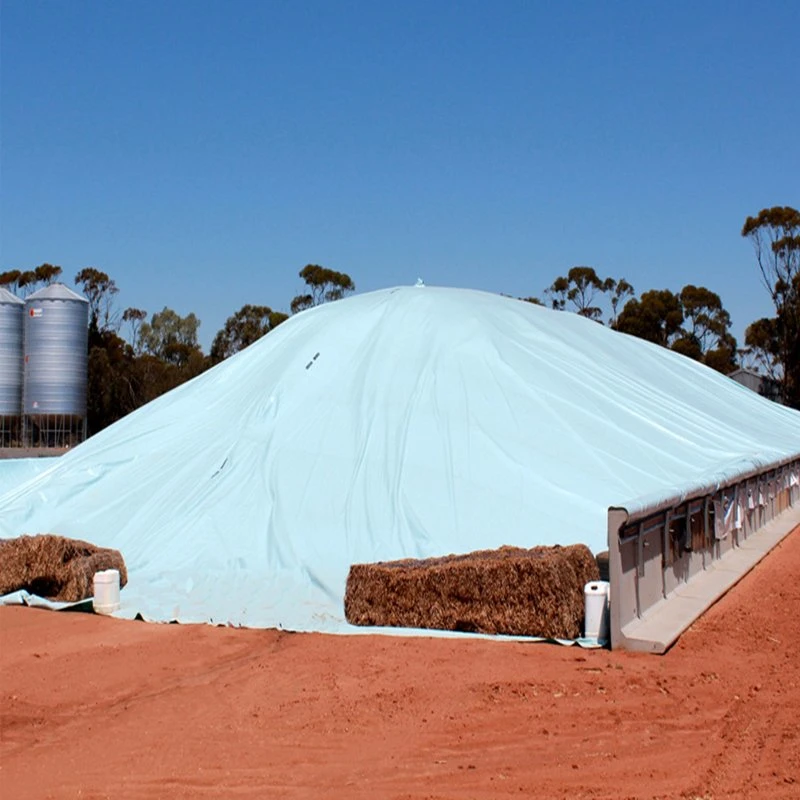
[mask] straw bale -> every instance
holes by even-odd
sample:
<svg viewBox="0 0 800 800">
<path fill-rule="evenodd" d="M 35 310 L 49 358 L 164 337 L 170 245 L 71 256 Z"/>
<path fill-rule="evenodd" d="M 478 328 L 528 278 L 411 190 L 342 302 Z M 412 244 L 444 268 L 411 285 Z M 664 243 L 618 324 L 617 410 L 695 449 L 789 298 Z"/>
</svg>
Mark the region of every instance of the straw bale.
<svg viewBox="0 0 800 800">
<path fill-rule="evenodd" d="M 0 595 L 22 590 L 57 601 L 76 602 L 91 597 L 93 593 L 93 577 L 96 572 L 107 569 L 119 569 L 121 587 L 127 583 L 127 573 L 122 555 L 116 550 L 98 547 L 87 542 L 50 534 L 23 536 L 14 539 L 0 540 Z"/>
<path fill-rule="evenodd" d="M 348 575 L 345 597 L 345 614 L 347 621 L 354 625 L 420 628 L 571 639 L 581 636 L 584 616 L 584 585 L 599 578 L 597 562 L 589 549 L 583 545 L 526 548 L 504 547 L 497 549 L 423 560 L 410 560 L 352 565 Z"/>
</svg>

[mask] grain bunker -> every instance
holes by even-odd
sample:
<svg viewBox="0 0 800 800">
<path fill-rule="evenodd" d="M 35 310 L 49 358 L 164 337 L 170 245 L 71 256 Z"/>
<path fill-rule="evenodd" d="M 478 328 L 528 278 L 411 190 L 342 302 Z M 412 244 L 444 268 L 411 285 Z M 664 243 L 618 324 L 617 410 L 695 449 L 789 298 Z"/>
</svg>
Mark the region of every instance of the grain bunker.
<svg viewBox="0 0 800 800">
<path fill-rule="evenodd" d="M 121 551 L 130 570 L 118 615 L 150 619 L 221 623 L 312 631 L 353 632 L 344 615 L 345 586 L 350 565 L 433 558 L 493 549 L 585 544 L 593 554 L 609 550 L 613 645 L 663 649 L 663 623 L 647 630 L 663 609 L 695 609 L 724 591 L 723 583 L 774 542 L 800 504 L 800 413 L 769 401 L 702 365 L 643 340 L 621 334 L 578 316 L 483 292 L 431 287 L 399 287 L 351 297 L 297 314 L 245 350 L 103 430 L 34 478 L 0 494 L 0 538 L 48 531 Z M 32 298 L 26 308 L 44 315 L 26 318 L 30 326 L 46 319 L 47 308 Z M 77 373 L 75 405 L 58 413 L 83 411 Z M 31 384 L 26 387 L 26 416 L 34 399 Z M 69 309 L 86 307 L 68 296 Z"/>
</svg>

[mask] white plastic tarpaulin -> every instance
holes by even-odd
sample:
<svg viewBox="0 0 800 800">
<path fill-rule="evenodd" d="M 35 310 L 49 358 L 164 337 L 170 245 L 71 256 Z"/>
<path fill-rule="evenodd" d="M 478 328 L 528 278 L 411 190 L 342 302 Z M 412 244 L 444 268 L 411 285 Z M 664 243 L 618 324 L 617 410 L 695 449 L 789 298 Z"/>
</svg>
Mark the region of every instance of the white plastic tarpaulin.
<svg viewBox="0 0 800 800">
<path fill-rule="evenodd" d="M 0 495 L 14 486 L 30 479 L 44 471 L 57 462 L 57 458 L 46 457 L 42 458 L 0 458 Z"/>
<path fill-rule="evenodd" d="M 56 465 L 0 494 L 0 536 L 53 532 L 121 550 L 130 572 L 121 614 L 157 620 L 203 621 L 321 631 L 349 630 L 342 616 L 345 581 L 350 563 L 461 553 L 498 546 L 585 543 L 596 552 L 606 548 L 606 509 L 643 495 L 673 495 L 685 485 L 728 478 L 800 452 L 800 414 L 763 399 L 729 379 L 666 349 L 617 333 L 578 316 L 476 291 L 409 286 L 365 294 L 303 312 L 231 359 L 132 414 L 57 460 Z"/>
</svg>

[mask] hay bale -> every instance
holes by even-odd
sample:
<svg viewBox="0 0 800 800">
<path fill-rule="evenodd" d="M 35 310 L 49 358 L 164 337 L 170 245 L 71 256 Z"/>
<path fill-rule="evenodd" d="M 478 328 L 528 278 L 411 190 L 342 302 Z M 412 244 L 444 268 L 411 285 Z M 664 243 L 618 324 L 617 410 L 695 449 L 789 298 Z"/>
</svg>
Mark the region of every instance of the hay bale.
<svg viewBox="0 0 800 800">
<path fill-rule="evenodd" d="M 93 577 L 96 572 L 107 569 L 117 569 L 120 574 L 120 587 L 127 583 L 126 567 L 121 554 L 116 550 L 98 547 L 87 542 L 49 534 L 33 536 L 22 536 L 14 539 L 0 540 L 0 595 L 22 590 L 57 601 L 76 602 L 91 597 L 93 593 Z"/>
<path fill-rule="evenodd" d="M 599 578 L 597 563 L 590 550 L 584 545 L 526 548 L 511 547 L 424 560 L 412 560 L 352 565 L 348 575 L 345 597 L 345 615 L 348 622 L 358 625 L 422 628 L 514 635 L 572 639 L 581 636 L 584 616 L 584 585 Z"/>
</svg>

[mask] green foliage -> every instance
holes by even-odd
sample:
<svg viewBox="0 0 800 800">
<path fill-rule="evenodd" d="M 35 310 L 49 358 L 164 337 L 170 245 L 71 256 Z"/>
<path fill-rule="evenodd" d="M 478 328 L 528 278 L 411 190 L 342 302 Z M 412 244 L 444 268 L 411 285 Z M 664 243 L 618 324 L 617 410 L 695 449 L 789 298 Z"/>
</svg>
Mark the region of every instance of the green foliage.
<svg viewBox="0 0 800 800">
<path fill-rule="evenodd" d="M 22 274 L 21 270 L 13 269 L 0 273 L 0 285 L 7 288 L 16 294 L 19 289 L 18 281 Z"/>
<path fill-rule="evenodd" d="M 136 355 L 132 347 L 114 332 L 115 331 L 96 331 L 90 338 L 88 370 L 87 422 L 90 435 L 99 431 L 145 404 L 202 372 L 208 366 L 207 361 L 199 350 L 192 352 L 184 365 L 179 365 L 165 361 L 149 354 Z"/>
<path fill-rule="evenodd" d="M 736 340 L 730 333 L 731 322 L 729 313 L 724 309 L 719 295 L 704 287 L 698 287 L 690 284 L 682 288 L 679 296 L 684 318 L 683 334 L 696 344 L 696 355 L 689 356 L 702 361 L 716 370 L 727 374 L 736 368 Z"/>
<path fill-rule="evenodd" d="M 672 350 L 694 360 L 703 361 L 703 352 L 697 339 L 689 335 L 681 335 L 673 341 L 670 347 Z"/>
<path fill-rule="evenodd" d="M 87 267 L 80 270 L 74 278 L 75 285 L 81 286 L 84 296 L 89 300 L 90 327 L 103 331 L 112 329 L 115 324 L 113 309 L 114 297 L 119 291 L 115 283 L 108 274 L 93 267 Z"/>
<path fill-rule="evenodd" d="M 102 334 L 96 333 L 90 345 L 88 364 L 87 403 L 87 425 L 90 436 L 136 408 L 135 393 L 128 376 L 130 359 L 123 342 L 112 331 Z"/>
<path fill-rule="evenodd" d="M 338 300 L 355 290 L 355 285 L 349 275 L 314 264 L 308 264 L 298 273 L 310 291 L 296 296 L 291 302 L 291 313 L 294 314 L 311 307 L 327 302 Z"/>
<path fill-rule="evenodd" d="M 782 379 L 782 371 L 780 367 L 780 352 L 781 346 L 777 318 L 762 318 L 750 324 L 745 331 L 745 348 L 741 354 L 745 361 L 770 378 L 780 384 Z"/>
<path fill-rule="evenodd" d="M 36 283 L 48 285 L 54 282 L 62 273 L 62 269 L 60 266 L 44 263 L 43 264 L 35 268 L 34 273 Z"/>
<path fill-rule="evenodd" d="M 782 293 L 791 292 L 794 279 L 800 271 L 800 211 L 788 206 L 782 207 L 777 206 L 769 209 L 763 209 L 754 217 L 747 217 L 742 229 L 741 236 L 751 239 L 763 281 L 777 307 L 781 302 Z"/>
<path fill-rule="evenodd" d="M 672 349 L 688 357 L 705 363 L 718 371 L 727 373 L 736 368 L 736 341 L 730 334 L 730 318 L 718 295 L 703 287 L 687 285 L 677 295 L 667 289 L 646 291 L 638 300 L 634 296 L 634 287 L 625 279 L 601 278 L 593 267 L 578 266 L 570 268 L 566 276 L 557 277 L 545 292 L 555 310 L 571 310 L 590 319 L 601 322 L 603 317 L 602 299 L 606 299 L 610 307 L 609 324 L 615 329 Z M 528 298 L 535 303 L 539 298 Z"/>
<path fill-rule="evenodd" d="M 554 310 L 570 310 L 595 321 L 602 322 L 603 312 L 601 300 L 607 300 L 610 309 L 609 324 L 614 329 L 674 350 L 726 374 L 736 368 L 736 339 L 730 334 L 730 316 L 723 307 L 719 296 L 705 287 L 686 285 L 678 295 L 666 289 L 645 291 L 640 298 L 634 298 L 634 287 L 625 279 L 601 278 L 593 267 L 577 266 L 571 268 L 566 275 L 557 277 L 545 291 Z M 539 298 L 531 297 L 526 301 L 541 304 Z"/>
<path fill-rule="evenodd" d="M 288 315 L 273 310 L 267 306 L 249 305 L 244 306 L 227 320 L 223 329 L 217 333 L 212 344 L 210 355 L 212 363 L 216 364 L 245 348 L 259 339 L 287 319 Z"/>
<path fill-rule="evenodd" d="M 612 314 L 609 323 L 613 328 L 616 323 L 619 314 L 625 305 L 626 301 L 634 295 L 635 291 L 632 285 L 625 279 L 623 278 L 615 283 L 610 300 L 612 310 Z"/>
<path fill-rule="evenodd" d="M 762 280 L 770 295 L 775 309 L 775 317 L 756 321 L 746 331 L 746 353 L 762 366 L 768 375 L 779 381 L 783 402 L 800 409 L 800 211 L 788 206 L 763 209 L 754 217 L 747 217 L 741 232 L 742 236 L 751 240 Z"/>
<path fill-rule="evenodd" d="M 610 278 L 601 279 L 597 274 L 594 268 L 585 266 L 575 266 L 569 270 L 567 276 L 558 277 L 545 293 L 550 297 L 552 308 L 558 310 L 566 310 L 569 303 L 576 313 L 596 321 L 601 321 L 602 315 L 602 309 L 598 306 L 592 304 L 597 300 L 598 295 L 613 291 L 617 284 L 615 280 Z"/>
<path fill-rule="evenodd" d="M 200 353 L 200 348 L 196 338 L 200 322 L 192 312 L 183 318 L 170 308 L 164 307 L 163 311 L 154 313 L 149 323 L 143 322 L 139 330 L 139 342 L 142 351 L 170 364 L 185 366 L 189 363 L 194 353 Z"/>
<path fill-rule="evenodd" d="M 738 367 L 736 341 L 734 337 L 730 336 L 727 343 L 705 353 L 702 359 L 705 364 L 711 368 L 727 376 Z"/>
<path fill-rule="evenodd" d="M 62 268 L 48 263 L 44 263 L 34 269 L 22 271 L 14 269 L 3 272 L 0 276 L 0 285 L 8 287 L 12 292 L 25 296 L 44 286 L 51 284 L 62 274 Z"/>
<path fill-rule="evenodd" d="M 4 286 L 17 295 L 25 296 L 31 293 L 36 289 L 39 278 L 37 278 L 36 270 L 25 270 L 11 269 L 0 274 L 0 285 Z M 40 266 L 40 273 L 40 277 L 42 274 Z"/>
<path fill-rule="evenodd" d="M 147 311 L 133 307 L 129 307 L 123 312 L 122 321 L 128 324 L 130 332 L 130 343 L 137 355 L 141 353 L 140 333 L 141 325 L 147 317 Z"/>
<path fill-rule="evenodd" d="M 718 295 L 704 287 L 698 287 L 690 284 L 684 287 L 678 295 L 668 290 L 653 290 L 643 293 L 640 299 L 632 299 L 624 307 L 613 326 L 616 330 L 642 338 L 673 350 L 726 374 L 736 368 L 736 341 L 729 331 L 731 323 L 729 314 L 723 307 Z"/>
<path fill-rule="evenodd" d="M 640 299 L 631 299 L 618 316 L 616 330 L 650 341 L 665 347 L 670 347 L 681 335 L 684 316 L 679 297 L 670 291 L 665 290 L 652 290 L 643 293 Z"/>
<path fill-rule="evenodd" d="M 16 282 L 18 289 L 23 296 L 26 296 L 35 291 L 37 282 L 35 270 L 26 270 L 21 272 Z"/>
</svg>

